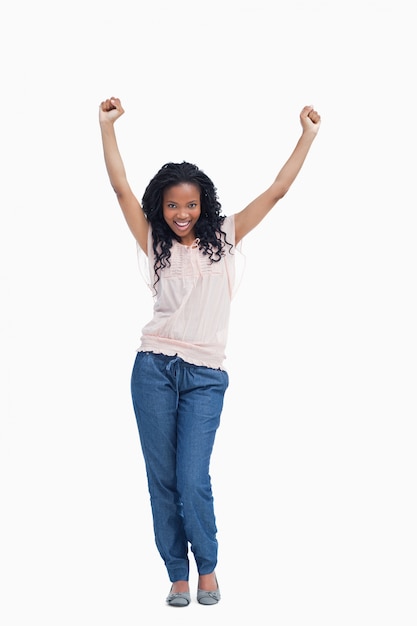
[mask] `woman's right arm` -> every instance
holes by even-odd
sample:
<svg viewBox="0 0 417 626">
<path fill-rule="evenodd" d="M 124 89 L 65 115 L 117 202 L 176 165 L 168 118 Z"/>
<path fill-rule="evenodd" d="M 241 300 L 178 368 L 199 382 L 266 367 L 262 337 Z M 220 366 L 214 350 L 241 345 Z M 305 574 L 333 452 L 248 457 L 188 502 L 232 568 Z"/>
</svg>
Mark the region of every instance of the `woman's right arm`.
<svg viewBox="0 0 417 626">
<path fill-rule="evenodd" d="M 129 227 L 132 233 L 139 245 L 146 254 L 147 250 L 148 222 L 143 212 L 141 205 L 133 193 L 127 180 L 125 169 L 119 150 L 115 133 L 114 124 L 117 119 L 125 112 L 118 98 L 110 98 L 101 103 L 99 109 L 99 118 L 105 163 L 110 182 L 114 190 L 123 213 Z"/>
</svg>

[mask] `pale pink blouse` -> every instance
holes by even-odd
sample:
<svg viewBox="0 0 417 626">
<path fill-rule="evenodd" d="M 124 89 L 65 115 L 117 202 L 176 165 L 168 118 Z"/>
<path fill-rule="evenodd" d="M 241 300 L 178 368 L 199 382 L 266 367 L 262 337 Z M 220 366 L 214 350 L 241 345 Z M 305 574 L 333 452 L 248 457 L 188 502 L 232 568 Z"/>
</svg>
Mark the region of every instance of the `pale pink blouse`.
<svg viewBox="0 0 417 626">
<path fill-rule="evenodd" d="M 226 240 L 234 246 L 231 250 L 226 242 L 224 250 L 225 254 L 220 261 L 211 263 L 209 257 L 200 252 L 197 242 L 190 246 L 185 246 L 174 240 L 171 250 L 170 265 L 160 270 L 160 280 L 157 282 L 153 318 L 142 330 L 141 342 L 138 351 L 147 351 L 173 356 L 177 355 L 184 360 L 192 364 L 218 369 L 223 369 L 228 331 L 231 301 L 234 294 L 235 282 L 235 256 L 236 258 L 234 216 L 225 217 L 222 228 L 226 233 Z M 151 230 L 148 237 L 148 255 L 149 273 L 151 278 L 150 287 L 154 282 L 154 257 Z"/>
</svg>

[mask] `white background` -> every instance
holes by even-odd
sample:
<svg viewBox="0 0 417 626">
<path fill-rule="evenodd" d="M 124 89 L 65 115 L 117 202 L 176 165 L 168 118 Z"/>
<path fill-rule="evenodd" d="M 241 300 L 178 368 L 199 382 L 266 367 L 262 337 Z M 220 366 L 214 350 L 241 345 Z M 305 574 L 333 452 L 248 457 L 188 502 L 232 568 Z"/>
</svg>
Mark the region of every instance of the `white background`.
<svg viewBox="0 0 417 626">
<path fill-rule="evenodd" d="M 416 589 L 416 245 L 416 181 L 415 24 L 412 0 L 293 1 L 135 2 L 26 0 L 2 5 L 0 24 L 1 71 L 1 440 L 1 582 L 0 619 L 2 626 L 134 625 L 151 618 L 164 623 L 230 623 L 230 619 L 289 626 L 416 625 Z M 218 574 L 223 600 L 216 608 L 193 605 L 182 611 L 163 604 L 170 585 L 154 543 L 145 475 L 130 397 L 130 373 L 142 326 L 151 315 L 152 301 L 138 271 L 135 244 L 122 218 L 104 169 L 98 125 L 98 103 L 111 95 L 120 97 L 127 113 L 117 123 L 119 142 L 132 187 L 140 198 L 149 179 L 168 160 L 194 161 L 214 180 L 226 215 L 240 209 L 268 186 L 292 150 L 300 132 L 299 113 L 304 104 L 313 104 L 322 115 L 322 126 L 303 169 L 288 195 L 244 242 L 246 273 L 234 302 L 226 364 L 231 379 L 212 464 L 220 547 Z M 191 581 L 194 596 L 197 576 L 193 565 Z"/>
</svg>

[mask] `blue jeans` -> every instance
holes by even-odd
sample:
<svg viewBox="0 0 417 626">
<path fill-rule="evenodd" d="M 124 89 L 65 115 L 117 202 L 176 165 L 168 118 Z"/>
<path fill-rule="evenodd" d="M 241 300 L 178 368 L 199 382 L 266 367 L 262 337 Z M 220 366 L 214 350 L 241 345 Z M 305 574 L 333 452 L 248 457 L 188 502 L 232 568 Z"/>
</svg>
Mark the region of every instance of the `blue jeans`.
<svg viewBox="0 0 417 626">
<path fill-rule="evenodd" d="M 189 579 L 188 545 L 190 544 L 196 562 L 198 573 L 202 575 L 212 573 L 216 566 L 218 546 L 216 536 L 217 532 L 209 470 L 210 459 L 223 405 L 224 396 L 229 380 L 225 371 L 189 364 L 180 358 L 138 351 L 132 373 L 131 386 L 133 404 L 146 468 L 152 511 L 156 545 L 165 563 L 171 582 Z"/>
</svg>

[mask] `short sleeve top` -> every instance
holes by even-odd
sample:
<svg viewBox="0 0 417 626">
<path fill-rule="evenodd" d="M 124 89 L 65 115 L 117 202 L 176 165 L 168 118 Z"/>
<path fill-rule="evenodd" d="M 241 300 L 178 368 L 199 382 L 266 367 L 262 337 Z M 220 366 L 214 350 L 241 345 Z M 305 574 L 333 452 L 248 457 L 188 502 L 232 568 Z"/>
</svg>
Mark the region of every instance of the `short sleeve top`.
<svg viewBox="0 0 417 626">
<path fill-rule="evenodd" d="M 170 264 L 159 271 L 160 278 L 155 287 L 155 300 L 152 320 L 143 328 L 139 350 L 179 357 L 192 364 L 223 370 L 231 304 L 235 287 L 235 259 L 236 253 L 234 215 L 224 218 L 222 229 L 225 233 L 224 254 L 219 261 L 213 262 L 199 249 L 197 239 L 192 246 L 185 246 L 174 239 L 171 251 Z M 152 285 L 156 278 L 153 268 L 155 260 L 152 242 L 152 233 L 150 228 L 148 239 L 148 261 Z"/>
</svg>

